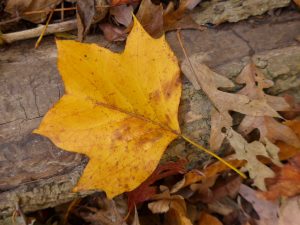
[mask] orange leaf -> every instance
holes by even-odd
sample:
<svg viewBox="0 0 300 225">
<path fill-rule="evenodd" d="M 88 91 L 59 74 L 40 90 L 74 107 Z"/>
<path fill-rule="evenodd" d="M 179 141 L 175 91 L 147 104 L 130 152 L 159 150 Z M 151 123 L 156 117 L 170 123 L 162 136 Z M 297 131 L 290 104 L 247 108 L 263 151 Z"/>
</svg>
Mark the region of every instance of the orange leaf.
<svg viewBox="0 0 300 225">
<path fill-rule="evenodd" d="M 290 197 L 295 195 L 300 194 L 300 153 L 290 160 L 290 163 L 280 168 L 275 178 L 273 178 L 267 179 L 268 192 L 263 192 L 260 194 L 266 198 L 266 199 L 273 200 L 281 196 L 283 196 Z"/>
<path fill-rule="evenodd" d="M 300 148 L 297 148 L 287 144 L 287 143 L 280 141 L 279 141 L 275 144 L 280 148 L 279 157 L 282 160 L 290 159 L 289 158 L 294 156 L 298 153 L 300 152 Z M 289 128 L 293 130 L 293 131 L 297 136 L 300 140 L 300 120 L 290 120 L 292 121 L 288 121 L 284 122 L 284 125 L 288 126 Z"/>
<path fill-rule="evenodd" d="M 210 165 L 201 171 L 195 170 L 193 170 L 185 174 L 184 178 L 176 184 L 174 186 L 171 191 L 171 193 L 174 193 L 183 188 L 195 183 L 217 176 L 221 173 L 225 171 L 229 170 L 228 166 L 219 161 L 216 162 Z M 243 166 L 246 162 L 247 161 L 228 158 L 229 159 L 224 159 L 233 166 L 238 168 Z"/>
<path fill-rule="evenodd" d="M 205 212 L 202 212 L 199 219 L 198 225 L 222 225 L 222 223 L 215 217 Z"/>
</svg>

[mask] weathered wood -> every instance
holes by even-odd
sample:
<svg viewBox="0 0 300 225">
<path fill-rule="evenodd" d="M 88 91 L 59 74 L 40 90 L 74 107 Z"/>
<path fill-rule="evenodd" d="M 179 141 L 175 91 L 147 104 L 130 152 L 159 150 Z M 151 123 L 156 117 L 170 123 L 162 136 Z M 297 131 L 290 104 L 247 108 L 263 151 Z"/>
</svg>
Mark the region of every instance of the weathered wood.
<svg viewBox="0 0 300 225">
<path fill-rule="evenodd" d="M 53 38 L 45 38 L 39 49 L 34 49 L 34 40 L 18 43 L 1 50 L 0 61 L 0 189 L 0 216 L 4 217 L 10 215 L 14 211 L 15 202 L 19 201 L 21 208 L 26 212 L 57 205 L 87 193 L 74 194 L 69 192 L 77 181 L 88 159 L 83 156 L 66 152 L 58 149 L 49 141 L 45 138 L 31 134 L 32 130 L 37 127 L 42 117 L 63 93 L 63 86 L 56 67 L 56 52 Z M 288 92 L 299 97 L 300 55 L 300 47 L 295 38 L 300 35 L 300 16 L 296 14 L 287 14 L 280 17 L 271 17 L 265 18 L 266 23 L 246 22 L 223 26 L 202 32 L 198 31 L 183 31 L 183 39 L 189 54 L 200 53 L 207 55 L 206 63 L 217 71 L 232 78 L 239 73 L 243 65 L 249 61 L 249 55 L 254 54 L 254 60 L 259 67 L 263 68 L 267 75 L 275 81 L 276 86 L 269 91 L 273 94 L 282 94 Z M 195 91 L 191 85 L 183 78 L 184 83 L 182 99 L 180 109 L 180 118 L 182 131 L 203 144 L 207 143 L 210 126 L 209 119 L 210 103 L 201 91 Z M 188 146 L 182 141 L 178 140 L 173 143 L 164 156 L 164 160 L 192 153 L 192 159 L 196 161 L 203 156 Z M 167 38 L 178 57 L 182 60 L 183 56 L 174 32 L 170 33 Z M 95 36 L 88 40 L 120 51 L 121 46 L 110 45 L 99 36 Z"/>
</svg>

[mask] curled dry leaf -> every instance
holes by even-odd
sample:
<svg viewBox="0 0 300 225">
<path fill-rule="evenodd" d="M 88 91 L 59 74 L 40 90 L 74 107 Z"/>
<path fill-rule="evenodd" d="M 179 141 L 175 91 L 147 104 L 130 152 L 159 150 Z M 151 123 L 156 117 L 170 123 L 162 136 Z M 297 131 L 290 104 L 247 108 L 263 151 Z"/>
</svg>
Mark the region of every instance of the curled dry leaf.
<svg viewBox="0 0 300 225">
<path fill-rule="evenodd" d="M 113 25 L 110 23 L 103 23 L 99 24 L 99 27 L 102 31 L 104 35 L 105 39 L 111 42 L 123 41 L 126 40 L 128 33 L 126 29 L 125 28 Z"/>
<path fill-rule="evenodd" d="M 157 38 L 163 35 L 164 31 L 163 26 L 163 8 L 161 4 L 157 5 L 153 4 L 151 0 L 143 0 L 140 5 L 138 11 L 136 15 L 138 19 L 144 28 L 152 37 Z"/>
<path fill-rule="evenodd" d="M 278 113 L 264 100 L 258 99 L 251 99 L 245 95 L 229 93 L 221 91 L 217 88 L 226 87 L 232 87 L 233 83 L 228 79 L 217 74 L 209 69 L 208 67 L 201 63 L 201 56 L 194 54 L 189 59 L 185 59 L 181 66 L 182 70 L 189 80 L 193 83 L 196 88 L 202 87 L 201 88 L 210 99 L 214 107 L 211 118 L 212 119 L 211 124 L 210 147 L 214 150 L 218 149 L 221 145 L 226 135 L 222 131 L 222 127 L 229 128 L 232 126 L 232 119 L 228 111 L 233 111 L 252 116 L 263 116 L 280 117 Z"/>
<path fill-rule="evenodd" d="M 95 6 L 95 0 L 79 0 L 77 1 L 76 10 L 77 19 L 78 35 L 78 39 L 79 41 L 83 41 L 93 21 L 94 16 L 96 11 Z"/>
<path fill-rule="evenodd" d="M 112 15 L 113 16 L 116 22 L 125 26 L 126 27 L 127 27 L 132 23 L 133 7 L 130 5 L 119 5 L 117 6 L 112 7 L 109 9 L 110 15 Z M 141 21 L 139 22 L 143 25 L 141 22 Z"/>
<path fill-rule="evenodd" d="M 9 13 L 16 17 L 20 16 L 22 19 L 27 20 L 34 23 L 40 23 L 44 22 L 51 10 L 55 8 L 56 6 L 62 2 L 62 0 L 8 0 L 5 7 L 4 11 Z M 41 11 L 41 10 L 46 12 L 41 13 L 27 14 L 25 13 L 36 11 Z"/>
<path fill-rule="evenodd" d="M 180 71 L 176 57 L 163 37 L 159 39 L 153 39 L 147 34 L 135 18 L 133 29 L 128 37 L 125 49 L 122 54 L 114 53 L 109 50 L 94 44 L 85 44 L 74 41 L 57 41 L 58 53 L 58 67 L 64 82 L 66 93 L 44 117 L 39 127 L 34 132 L 48 137 L 57 146 L 68 151 L 85 154 L 89 157 L 89 161 L 74 191 L 97 189 L 104 190 L 110 198 L 127 191 L 131 191 L 140 185 L 155 169 L 163 153 L 170 142 L 179 136 L 180 130 L 177 116 L 181 92 Z"/>
<path fill-rule="evenodd" d="M 273 200 L 281 196 L 289 197 L 294 196 L 298 194 L 300 194 L 300 154 L 297 154 L 296 156 L 291 159 L 289 164 L 287 164 L 280 168 L 276 175 L 276 177 L 267 180 L 268 191 L 266 192 L 261 193 L 261 195 L 265 197 L 266 199 Z"/>
<path fill-rule="evenodd" d="M 77 20 L 78 38 L 79 41 L 83 41 L 89 30 L 92 24 L 93 23 L 98 22 L 103 19 L 106 15 L 108 11 L 108 7 L 102 7 L 106 5 L 106 0 L 77 0 L 76 11 Z"/>
<path fill-rule="evenodd" d="M 278 140 L 286 143 L 295 147 L 300 147 L 300 141 L 292 129 L 285 125 L 280 123 L 272 117 L 266 116 L 256 116 L 246 115 L 241 123 L 238 128 L 238 131 L 244 135 L 251 133 L 254 129 L 258 129 L 260 133 L 260 140 L 262 141 L 266 138 L 273 143 Z M 253 63 L 246 66 L 236 80 L 239 84 L 246 84 L 246 86 L 237 93 L 248 96 L 252 100 L 256 100 L 265 101 L 269 105 L 276 111 L 286 111 L 290 109 L 289 105 L 283 97 L 274 96 L 268 95 L 264 93 L 263 89 L 273 86 L 273 82 L 269 80 L 265 79 L 264 75 L 256 67 Z"/>
<path fill-rule="evenodd" d="M 157 200 L 148 204 L 148 208 L 154 213 L 166 213 L 165 216 L 165 225 L 192 225 L 192 223 L 188 217 L 187 216 L 187 210 L 184 198 L 182 196 L 178 195 L 170 195 L 169 190 L 166 190 L 164 193 L 160 194 L 155 197 L 153 197 Z"/>
<path fill-rule="evenodd" d="M 261 190 L 266 191 L 265 182 L 265 178 L 269 178 L 275 175 L 273 171 L 269 167 L 265 165 L 257 159 L 257 156 L 263 156 L 269 158 L 273 163 L 277 165 L 282 165 L 277 157 L 279 149 L 277 147 L 267 140 L 266 141 L 267 144 L 265 145 L 260 142 L 256 141 L 249 143 L 239 134 L 232 129 L 230 127 L 226 132 L 226 137 L 230 144 L 234 149 L 236 153 L 236 158 L 240 160 L 246 160 L 247 162 L 245 165 L 245 167 L 249 173 L 250 177 L 254 180 L 254 185 Z"/>
</svg>

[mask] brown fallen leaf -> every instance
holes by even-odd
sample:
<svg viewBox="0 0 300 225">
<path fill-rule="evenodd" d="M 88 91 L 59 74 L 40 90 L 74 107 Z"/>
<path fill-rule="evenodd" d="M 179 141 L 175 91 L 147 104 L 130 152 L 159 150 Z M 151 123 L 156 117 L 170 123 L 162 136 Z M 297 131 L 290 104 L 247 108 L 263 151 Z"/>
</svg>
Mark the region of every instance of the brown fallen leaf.
<svg viewBox="0 0 300 225">
<path fill-rule="evenodd" d="M 116 202 L 113 200 L 107 199 L 104 195 L 102 196 L 97 197 L 97 202 L 99 202 L 99 206 L 97 203 L 97 207 L 85 206 L 78 208 L 76 214 L 81 215 L 79 216 L 85 220 L 85 221 L 95 225 L 127 225 L 123 218 L 125 217 L 120 212 L 121 209 L 117 207 Z"/>
<path fill-rule="evenodd" d="M 113 16 L 114 20 L 119 24 L 121 24 L 127 27 L 132 23 L 133 7 L 134 6 L 128 5 L 119 5 L 117 6 L 111 7 L 109 10 L 110 15 Z"/>
<path fill-rule="evenodd" d="M 236 79 L 237 82 L 241 84 L 246 84 L 246 86 L 237 93 L 248 96 L 252 100 L 256 100 L 265 101 L 269 105 L 276 111 L 286 111 L 290 109 L 290 106 L 283 97 L 274 96 L 268 95 L 264 93 L 263 89 L 273 86 L 273 82 L 270 80 L 265 79 L 265 78 L 261 71 L 257 69 L 255 65 L 252 63 L 245 67 L 241 73 Z M 287 126 L 279 122 L 273 118 L 268 116 L 256 116 L 246 115 L 241 123 L 238 128 L 238 131 L 245 136 L 252 132 L 254 129 L 258 129 L 260 133 L 260 141 L 262 141 L 266 138 L 273 143 L 278 140 L 286 143 L 295 147 L 300 147 L 300 141 L 294 132 Z"/>
<path fill-rule="evenodd" d="M 256 220 L 257 224 L 260 225 L 274 225 L 278 224 L 278 220 L 279 206 L 277 202 L 273 202 L 262 199 L 257 196 L 257 191 L 254 190 L 247 186 L 243 184 L 240 187 L 239 194 L 250 203 L 251 203 L 254 209 L 259 216 L 259 220 Z"/>
<path fill-rule="evenodd" d="M 210 70 L 208 67 L 201 63 L 202 57 L 196 54 L 186 59 L 185 59 L 181 66 L 183 72 L 192 83 L 197 83 L 196 88 L 202 87 L 201 88 L 209 98 L 214 107 L 212 111 L 211 120 L 211 126 L 210 145 L 211 149 L 216 150 L 220 147 L 226 135 L 222 131 L 222 127 L 229 128 L 232 126 L 232 119 L 228 111 L 233 111 L 252 116 L 263 116 L 280 117 L 278 113 L 264 100 L 251 99 L 245 95 L 223 92 L 218 89 L 222 87 L 230 87 L 234 86 L 230 80 L 224 77 L 220 78 L 221 76 Z"/>
<path fill-rule="evenodd" d="M 165 164 L 161 165 L 158 166 L 155 170 L 142 184 L 132 191 L 127 193 L 128 199 L 128 208 L 130 212 L 134 207 L 134 206 L 139 204 L 148 200 L 157 193 L 157 188 L 154 186 L 152 186 L 155 182 L 159 180 L 167 177 L 185 172 L 185 167 L 186 161 L 182 160 L 181 160 L 177 162 L 169 162 Z"/>
<path fill-rule="evenodd" d="M 300 194 L 300 154 L 298 154 L 290 160 L 289 163 L 280 168 L 279 169 L 276 174 L 276 177 L 269 179 L 267 179 L 267 183 L 268 191 L 259 194 L 267 199 L 272 200 L 279 198 L 280 196 L 291 197 Z"/>
<path fill-rule="evenodd" d="M 200 215 L 199 222 L 198 220 L 198 225 L 222 225 L 223 223 L 218 219 L 214 216 L 212 216 L 212 215 L 205 212 L 202 212 Z"/>
<path fill-rule="evenodd" d="M 264 144 L 258 141 L 254 141 L 249 143 L 237 132 L 230 128 L 226 132 L 226 137 L 230 144 L 236 152 L 236 158 L 240 160 L 246 160 L 247 162 L 244 167 L 249 171 L 249 175 L 253 180 L 255 186 L 264 191 L 266 190 L 265 183 L 265 178 L 269 178 L 274 176 L 275 174 L 269 167 L 265 165 L 257 159 L 257 156 L 263 156 L 268 158 L 275 164 L 280 166 L 281 164 L 279 160 L 278 155 L 279 149 L 273 144 L 266 139 Z"/>
<path fill-rule="evenodd" d="M 116 6 L 120 5 L 127 4 L 139 3 L 141 1 L 139 0 L 109 0 L 110 5 L 112 6 Z"/>
<path fill-rule="evenodd" d="M 299 7 L 300 7 L 300 0 L 293 0 L 295 4 Z"/>
<path fill-rule="evenodd" d="M 9 13 L 13 16 L 15 17 L 19 17 L 19 15 L 22 19 L 27 20 L 34 23 L 41 23 L 45 21 L 47 17 L 47 16 L 51 11 L 53 9 L 59 4 L 63 1 L 61 0 L 8 0 L 5 7 L 4 11 Z M 39 13 L 29 14 L 27 13 L 32 12 L 34 11 L 46 11 Z"/>
<path fill-rule="evenodd" d="M 126 29 L 122 27 L 113 25 L 110 23 L 101 23 L 100 22 L 99 27 L 102 31 L 105 38 L 107 40 L 111 42 L 123 41 L 127 39 L 128 33 Z"/>
<path fill-rule="evenodd" d="M 83 41 L 85 37 L 88 32 L 91 25 L 96 11 L 95 4 L 95 0 L 79 0 L 77 1 L 76 10 L 77 21 L 78 33 L 78 39 L 79 41 Z"/>
<path fill-rule="evenodd" d="M 166 31 L 170 31 L 180 29 L 198 29 L 202 30 L 204 28 L 198 24 L 187 14 L 185 13 L 189 10 L 192 10 L 195 6 L 201 2 L 201 0 L 181 0 L 177 9 L 175 9 L 175 4 L 171 1 L 170 0 L 169 4 L 164 12 L 163 19 L 164 17 L 164 30 Z"/>
<path fill-rule="evenodd" d="M 157 38 L 163 35 L 164 31 L 163 26 L 163 8 L 161 4 L 157 5 L 153 4 L 151 0 L 142 0 L 141 5 L 140 3 L 139 9 L 136 15 L 137 18 L 140 22 L 144 28 L 152 37 Z"/>
<path fill-rule="evenodd" d="M 187 210 L 184 198 L 182 196 L 178 195 L 170 195 L 169 190 L 165 188 L 164 192 L 153 197 L 156 201 L 154 201 L 148 204 L 148 208 L 153 212 L 151 213 L 165 213 L 165 216 L 164 225 L 192 225 L 192 223 L 188 217 L 187 216 Z"/>
<path fill-rule="evenodd" d="M 298 148 L 291 146 L 284 142 L 280 141 L 274 143 L 280 148 L 279 157 L 281 160 L 286 160 L 300 152 L 300 148 Z M 283 124 L 287 126 L 291 129 L 293 130 L 293 131 L 297 136 L 300 140 L 300 120 L 294 120 L 290 121 L 285 121 Z"/>
</svg>

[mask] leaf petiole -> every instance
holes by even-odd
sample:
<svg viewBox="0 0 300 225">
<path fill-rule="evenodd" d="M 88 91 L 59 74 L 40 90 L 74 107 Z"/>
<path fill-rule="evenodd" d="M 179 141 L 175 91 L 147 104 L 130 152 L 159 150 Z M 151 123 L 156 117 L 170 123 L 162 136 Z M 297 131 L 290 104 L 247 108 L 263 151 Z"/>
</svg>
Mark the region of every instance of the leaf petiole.
<svg viewBox="0 0 300 225">
<path fill-rule="evenodd" d="M 181 134 L 178 136 L 184 139 L 184 140 L 193 145 L 199 149 L 214 157 L 226 165 L 233 170 L 243 178 L 246 179 L 247 177 L 244 173 L 239 170 L 223 159 L 216 154 L 207 149 L 200 145 L 195 142 L 189 138 Z"/>
</svg>

